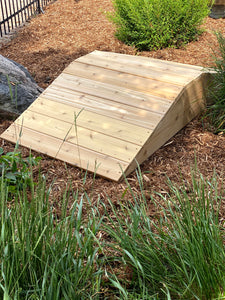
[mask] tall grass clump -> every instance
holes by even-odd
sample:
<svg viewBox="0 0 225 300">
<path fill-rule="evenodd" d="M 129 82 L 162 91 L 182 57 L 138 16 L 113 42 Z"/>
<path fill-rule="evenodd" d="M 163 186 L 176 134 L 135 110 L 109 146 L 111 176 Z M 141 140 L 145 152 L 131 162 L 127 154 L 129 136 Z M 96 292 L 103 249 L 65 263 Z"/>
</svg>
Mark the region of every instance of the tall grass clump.
<svg viewBox="0 0 225 300">
<path fill-rule="evenodd" d="M 108 216 L 109 220 L 113 226 L 106 225 L 106 230 L 113 240 L 113 245 L 118 244 L 116 251 L 120 251 L 124 262 L 131 267 L 133 278 L 129 285 L 122 282 L 117 278 L 113 278 L 113 284 L 117 287 L 124 299 L 222 299 L 225 291 L 225 263 L 224 228 L 220 223 L 219 212 L 222 194 L 217 185 L 216 177 L 209 181 L 203 178 L 201 174 L 194 173 L 190 187 L 185 184 L 178 188 L 170 182 L 170 192 L 165 195 L 160 195 L 160 201 L 152 200 L 160 211 L 157 218 L 149 216 L 147 202 L 143 194 L 139 200 L 133 193 L 133 201 L 127 205 L 120 204 L 120 208 L 116 208 L 111 204 L 115 217 Z M 141 175 L 139 181 L 141 185 Z"/>
<path fill-rule="evenodd" d="M 118 39 L 129 45 L 135 46 L 139 50 L 153 50 L 168 47 L 178 47 L 195 39 L 201 32 L 200 26 L 203 22 L 204 18 L 209 14 L 209 0 L 144 0 L 113 0 L 114 12 L 108 15 L 116 26 L 116 35 Z"/>
<path fill-rule="evenodd" d="M 41 179 L 37 186 L 32 185 L 28 194 L 25 184 L 23 190 L 19 190 L 14 194 L 14 198 L 9 197 L 7 185 L 1 177 L 0 214 L 0 251 L 1 255 L 0 260 L 0 299 L 55 299 L 98 299 L 98 293 L 100 288 L 101 276 L 101 267 L 98 261 L 98 245 L 94 239 L 99 229 L 101 223 L 101 219 L 96 217 L 97 212 L 91 211 L 85 218 L 82 213 L 83 209 L 83 198 L 78 197 L 78 193 L 73 195 L 74 201 L 72 207 L 68 210 L 68 197 L 72 192 L 68 190 L 64 195 L 62 202 L 62 206 L 60 216 L 55 213 L 53 208 L 49 203 L 49 197 L 51 189 L 46 187 L 46 181 Z"/>
<path fill-rule="evenodd" d="M 214 51 L 214 65 L 211 69 L 212 71 L 212 83 L 209 89 L 209 96 L 210 104 L 208 105 L 206 114 L 209 118 L 213 127 L 214 132 L 217 133 L 221 132 L 225 132 L 225 38 L 219 31 L 216 35 L 219 46 L 218 51 Z"/>
</svg>

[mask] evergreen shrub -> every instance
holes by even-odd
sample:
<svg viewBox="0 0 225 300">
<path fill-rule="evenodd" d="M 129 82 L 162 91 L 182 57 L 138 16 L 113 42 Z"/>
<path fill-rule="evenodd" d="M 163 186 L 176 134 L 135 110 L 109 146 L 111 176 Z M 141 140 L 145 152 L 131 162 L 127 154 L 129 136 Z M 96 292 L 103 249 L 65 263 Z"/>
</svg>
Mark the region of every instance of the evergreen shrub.
<svg viewBox="0 0 225 300">
<path fill-rule="evenodd" d="M 210 0 L 126 0 L 113 0 L 114 10 L 109 16 L 116 26 L 116 35 L 118 39 L 129 45 L 135 46 L 139 50 L 154 50 L 167 47 L 178 47 L 195 39 L 203 31 L 200 27 L 210 10 L 209 5 Z"/>
</svg>

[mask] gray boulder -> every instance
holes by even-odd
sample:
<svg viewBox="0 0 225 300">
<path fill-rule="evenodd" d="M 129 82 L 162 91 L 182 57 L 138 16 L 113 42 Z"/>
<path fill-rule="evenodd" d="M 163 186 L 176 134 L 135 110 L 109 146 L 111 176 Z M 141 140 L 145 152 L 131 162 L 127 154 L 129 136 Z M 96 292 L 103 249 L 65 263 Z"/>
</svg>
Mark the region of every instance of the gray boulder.
<svg viewBox="0 0 225 300">
<path fill-rule="evenodd" d="M 40 94 L 43 90 L 37 85 L 25 67 L 15 62 L 0 55 L 0 110 L 5 111 L 11 113 L 20 114 L 29 107 L 29 106 Z"/>
</svg>

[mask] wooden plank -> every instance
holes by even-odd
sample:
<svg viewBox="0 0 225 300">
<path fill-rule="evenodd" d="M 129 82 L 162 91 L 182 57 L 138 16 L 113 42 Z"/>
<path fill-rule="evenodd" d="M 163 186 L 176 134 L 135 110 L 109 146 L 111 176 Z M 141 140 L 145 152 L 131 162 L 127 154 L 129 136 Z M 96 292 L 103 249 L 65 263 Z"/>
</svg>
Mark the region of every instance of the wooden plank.
<svg viewBox="0 0 225 300">
<path fill-rule="evenodd" d="M 143 144 L 151 133 L 152 131 L 142 127 L 137 126 L 109 117 L 91 112 L 84 109 L 73 107 L 69 105 L 65 104 L 42 98 L 41 96 L 30 106 L 28 110 L 34 112 L 49 116 L 66 122 L 73 123 L 76 115 L 76 121 L 79 126 L 99 132 L 103 133 L 107 132 L 107 135 L 133 143 L 139 145 L 143 145 Z"/>
<path fill-rule="evenodd" d="M 157 59 L 150 57 L 141 56 L 137 55 L 132 55 L 117 53 L 96 50 L 83 57 L 87 57 L 91 54 L 97 56 L 95 57 L 99 57 L 113 61 L 117 61 L 123 63 L 125 64 L 123 65 L 131 64 L 141 68 L 144 64 L 145 67 L 149 67 L 158 69 L 158 68 L 163 70 L 166 72 L 171 71 L 177 74 L 177 75 L 188 76 L 192 76 L 194 77 L 199 75 L 202 71 L 202 66 L 198 66 L 194 65 L 186 64 L 181 63 L 172 61 Z M 79 57 L 76 61 L 80 61 Z"/>
<path fill-rule="evenodd" d="M 56 137 L 64 141 L 64 140 L 74 144 L 78 144 L 78 145 L 109 156 L 114 157 L 127 162 L 131 161 L 135 157 L 136 152 L 140 150 L 141 146 L 106 135 L 108 134 L 103 134 L 98 132 L 77 126 L 76 129 L 73 123 L 68 123 L 51 117 L 51 116 L 42 115 L 28 110 L 23 113 L 23 116 L 18 118 L 15 123 L 28 128 L 32 129 L 37 127 L 38 131 L 46 135 Z"/>
<path fill-rule="evenodd" d="M 20 126 L 32 129 L 38 129 L 38 131 L 46 135 L 46 136 L 50 136 L 55 137 L 59 139 L 64 140 L 65 138 L 68 134 L 72 127 L 72 124 L 61 121 L 57 119 L 55 119 L 50 116 L 46 116 L 31 112 L 32 111 L 26 110 L 15 122 L 15 124 L 22 125 Z"/>
<path fill-rule="evenodd" d="M 201 73 L 201 68 L 140 57 L 95 51 L 95 52 L 71 64 L 46 90 L 15 122 L 1 137 L 15 142 L 19 139 L 22 145 L 44 153 L 93 172 L 97 169 L 97 174 L 117 181 L 122 178 L 122 169 L 127 175 L 137 167 L 136 162 L 140 164 L 199 113 L 203 106 L 204 90 L 208 82 L 207 75 Z M 185 87 L 180 86 L 181 82 L 185 82 Z M 193 80 L 187 84 L 186 79 Z"/>
<path fill-rule="evenodd" d="M 163 116 L 143 109 L 139 109 L 111 101 L 105 101 L 105 99 L 89 95 L 84 94 L 66 89 L 60 88 L 56 88 L 53 84 L 47 91 L 42 94 L 43 97 L 50 100 L 56 101 L 70 105 L 81 109 L 85 107 L 85 109 L 93 112 L 124 121 L 125 121 L 134 125 L 144 127 L 151 130 L 155 128 L 156 124 L 160 121 Z"/>
<path fill-rule="evenodd" d="M 178 75 L 176 71 L 176 64 L 173 68 L 163 67 L 157 67 L 157 64 L 153 64 L 153 66 L 146 66 L 146 64 L 136 63 L 138 64 L 132 63 L 129 59 L 122 57 L 120 60 L 121 55 L 117 55 L 116 57 L 108 55 L 108 57 L 101 55 L 95 55 L 95 52 L 89 54 L 86 56 L 80 57 L 77 61 L 95 66 L 104 68 L 112 70 L 126 73 L 146 78 L 183 86 L 189 83 L 193 78 L 193 73 L 196 77 L 200 72 L 195 70 L 189 69 L 178 69 L 180 74 Z"/>
<path fill-rule="evenodd" d="M 127 175 L 137 167 L 137 160 L 139 164 L 140 164 L 151 155 L 180 130 L 189 122 L 201 112 L 205 106 L 204 103 L 204 92 L 203 87 L 205 83 L 206 78 L 205 74 L 201 74 L 198 78 L 194 80 L 186 86 L 182 92 L 178 96 L 176 100 L 168 111 L 164 117 L 159 123 L 152 134 L 143 146 L 132 163 L 129 166 L 125 172 Z"/>
<path fill-rule="evenodd" d="M 109 157 L 81 147 L 77 147 L 76 145 L 70 143 L 64 142 L 56 158 L 90 171 L 95 172 L 99 175 L 117 181 L 122 177 L 122 170 L 125 170 L 129 164 L 120 160 Z"/>
<path fill-rule="evenodd" d="M 66 141 L 74 144 L 79 145 L 88 149 L 92 149 L 93 151 L 101 153 L 106 155 L 112 157 L 128 162 L 132 161 L 136 154 L 142 147 L 129 142 L 120 140 L 116 138 L 108 136 L 107 134 L 104 134 L 90 130 L 77 126 L 78 127 L 73 126 L 66 139 Z"/>
<path fill-rule="evenodd" d="M 62 145 L 62 140 L 48 136 L 44 134 L 34 130 L 19 125 L 15 123 L 13 123 L 0 137 L 4 139 L 10 141 L 14 143 L 18 143 L 23 146 L 50 156 L 55 157 L 57 153 L 58 149 L 60 149 L 61 143 Z M 20 134 L 21 131 L 21 136 Z"/>
<path fill-rule="evenodd" d="M 177 85 L 167 83 L 163 83 L 158 81 L 121 72 L 117 71 L 110 70 L 95 66 L 75 61 L 66 68 L 63 73 L 77 76 L 87 78 L 92 78 L 93 80 L 114 85 L 130 89 L 147 93 L 167 99 L 174 100 L 177 94 L 181 91 L 182 87 Z"/>
<path fill-rule="evenodd" d="M 81 78 L 73 75 L 67 74 L 61 74 L 54 82 L 51 87 L 58 88 L 62 88 L 87 94 L 91 95 L 108 100 L 134 107 L 147 110 L 161 114 L 163 114 L 167 111 L 170 106 L 172 101 L 165 99 L 152 95 L 147 95 L 143 93 L 134 91 L 129 89 L 121 88 L 116 86 L 95 81 L 91 79 Z"/>
<path fill-rule="evenodd" d="M 219 5 L 225 5 L 225 0 L 215 0 L 213 4 L 214 6 Z"/>
<path fill-rule="evenodd" d="M 101 154 L 77 146 L 73 144 L 67 143 L 62 144 L 62 140 L 48 136 L 47 136 L 37 131 L 24 127 L 22 127 L 13 123 L 0 137 L 4 139 L 15 143 L 18 141 L 23 146 L 33 150 L 50 156 L 57 159 L 67 162 L 72 165 L 86 169 L 92 172 L 95 172 L 97 167 L 97 174 L 116 181 L 122 176 L 122 170 L 126 169 L 129 164 L 124 162 Z M 21 131 L 22 133 L 21 137 L 17 134 Z"/>
</svg>

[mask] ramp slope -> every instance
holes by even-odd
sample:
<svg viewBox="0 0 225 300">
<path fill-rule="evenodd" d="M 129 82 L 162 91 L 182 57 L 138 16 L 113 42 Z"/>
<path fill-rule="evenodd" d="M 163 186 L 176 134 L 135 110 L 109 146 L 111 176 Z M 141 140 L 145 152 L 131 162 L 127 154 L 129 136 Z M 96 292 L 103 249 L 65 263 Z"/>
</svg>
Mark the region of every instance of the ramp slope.
<svg viewBox="0 0 225 300">
<path fill-rule="evenodd" d="M 22 145 L 90 171 L 119 182 L 123 177 L 123 171 L 126 176 L 145 160 L 183 127 L 203 109 L 205 98 L 205 89 L 210 75 L 203 72 L 201 67 L 187 65 L 138 56 L 133 56 L 108 52 L 95 51 L 72 62 L 62 73 L 16 121 L 0 136 L 5 139 L 14 142 L 18 142 Z"/>
</svg>

